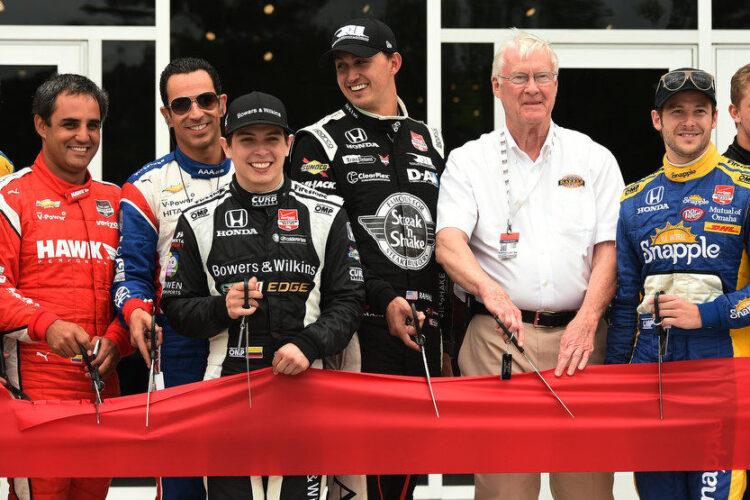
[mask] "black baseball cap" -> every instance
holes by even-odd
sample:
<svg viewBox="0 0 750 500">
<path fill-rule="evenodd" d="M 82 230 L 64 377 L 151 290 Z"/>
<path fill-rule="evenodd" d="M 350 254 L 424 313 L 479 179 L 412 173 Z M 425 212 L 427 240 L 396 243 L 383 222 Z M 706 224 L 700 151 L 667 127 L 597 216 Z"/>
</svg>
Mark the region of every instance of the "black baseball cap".
<svg viewBox="0 0 750 500">
<path fill-rule="evenodd" d="M 698 69 L 685 67 L 670 71 L 660 77 L 655 94 L 655 109 L 661 109 L 669 99 L 680 92 L 691 90 L 700 92 L 710 98 L 712 102 L 716 105 L 716 93 L 714 77 L 709 73 Z"/>
<path fill-rule="evenodd" d="M 286 108 L 281 100 L 272 95 L 261 92 L 255 91 L 248 94 L 243 95 L 237 98 L 230 103 L 226 118 L 225 134 L 229 135 L 238 129 L 249 125 L 262 124 L 275 125 L 281 127 L 288 133 L 292 132 L 288 124 Z"/>
<path fill-rule="evenodd" d="M 384 23 L 374 18 L 357 18 L 346 21 L 337 28 L 332 38 L 330 49 L 322 55 L 319 61 L 320 66 L 328 63 L 336 51 L 347 52 L 359 57 L 370 57 L 380 52 L 390 54 L 397 51 L 396 39 L 391 29 Z"/>
</svg>

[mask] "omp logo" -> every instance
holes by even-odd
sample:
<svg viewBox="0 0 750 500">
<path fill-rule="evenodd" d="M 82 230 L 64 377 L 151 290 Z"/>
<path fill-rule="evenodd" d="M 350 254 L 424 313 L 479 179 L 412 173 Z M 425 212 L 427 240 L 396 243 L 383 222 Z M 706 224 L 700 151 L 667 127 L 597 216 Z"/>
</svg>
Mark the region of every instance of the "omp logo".
<svg viewBox="0 0 750 500">
<path fill-rule="evenodd" d="M 95 241 L 75 240 L 37 240 L 37 255 L 38 259 L 64 258 L 95 259 L 107 259 L 114 260 L 116 249 L 104 243 Z"/>
<path fill-rule="evenodd" d="M 650 241 L 641 241 L 640 245 L 643 252 L 644 262 L 648 264 L 655 260 L 671 260 L 675 266 L 680 259 L 686 259 L 686 265 L 690 265 L 694 258 L 705 258 L 714 259 L 719 256 L 720 248 L 717 244 L 708 244 L 704 236 L 696 236 L 692 234 L 691 227 L 684 226 L 684 222 L 680 221 L 676 226 L 668 222 L 663 229 L 655 229 L 656 234 L 650 237 Z"/>
<path fill-rule="evenodd" d="M 244 209 L 238 209 L 234 210 L 231 210 L 225 213 L 225 225 L 229 228 L 242 228 L 247 226 L 248 220 L 248 212 Z"/>
<path fill-rule="evenodd" d="M 704 222 L 704 230 L 706 231 L 726 234 L 739 235 L 741 231 L 741 225 L 730 224 L 711 222 Z"/>
<path fill-rule="evenodd" d="M 316 204 L 314 211 L 315 213 L 319 213 L 327 215 L 331 215 L 333 212 L 333 208 L 329 206 L 320 204 Z"/>
<path fill-rule="evenodd" d="M 209 212 L 207 208 L 202 208 L 191 212 L 190 216 L 192 220 L 196 220 L 203 217 L 208 216 Z"/>
<path fill-rule="evenodd" d="M 735 319 L 747 316 L 750 312 L 750 298 L 744 296 L 730 311 L 730 318 Z"/>
<path fill-rule="evenodd" d="M 344 135 L 350 143 L 355 144 L 361 143 L 367 141 L 367 136 L 365 132 L 362 128 L 356 128 L 346 131 Z"/>
</svg>

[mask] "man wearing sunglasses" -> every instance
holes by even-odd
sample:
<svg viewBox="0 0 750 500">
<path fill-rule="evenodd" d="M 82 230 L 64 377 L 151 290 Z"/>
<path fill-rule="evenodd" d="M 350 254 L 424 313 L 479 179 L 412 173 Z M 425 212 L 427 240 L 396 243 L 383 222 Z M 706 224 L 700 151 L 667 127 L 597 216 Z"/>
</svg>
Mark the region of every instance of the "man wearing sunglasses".
<svg viewBox="0 0 750 500">
<path fill-rule="evenodd" d="M 619 194 L 624 184 L 612 153 L 579 132 L 563 128 L 550 120 L 557 92 L 558 58 L 548 43 L 534 35 L 516 31 L 495 55 L 492 76 L 493 93 L 503 104 L 506 125 L 451 152 L 441 184 L 438 208 L 437 258 L 457 285 L 455 294 L 469 303 L 472 316 L 458 357 L 462 376 L 500 375 L 504 364 L 510 362 L 513 373 L 533 371 L 531 366 L 517 350 L 505 340 L 493 316 L 502 321 L 525 344 L 526 352 L 540 370 L 555 369 L 555 375 L 572 374 L 590 364 L 600 364 L 605 356 L 606 324 L 601 318 L 614 293 L 615 263 L 614 241 Z M 517 474 L 475 474 L 476 498 L 537 499 L 540 489 L 540 473 Z M 612 473 L 550 473 L 550 487 L 556 499 L 612 498 Z"/>
<path fill-rule="evenodd" d="M 658 82 L 651 118 L 654 128 L 661 133 L 666 151 L 661 167 L 653 174 L 626 187 L 622 196 L 617 234 L 618 279 L 616 297 L 612 304 L 606 363 L 658 362 L 660 345 L 656 327 L 654 301 L 657 294 L 661 326 L 670 332 L 665 351 L 662 347 L 663 361 L 672 361 L 749 355 L 747 339 L 732 336 L 737 329 L 750 326 L 750 286 L 741 287 L 740 267 L 750 240 L 750 220 L 745 212 L 750 201 L 750 170 L 720 155 L 711 141 L 711 132 L 717 121 L 715 85 L 712 75 L 698 69 L 682 68 L 663 75 Z M 745 488 L 745 471 L 695 471 L 691 472 L 635 472 L 636 485 L 642 499 L 684 498 L 689 499 L 711 498 L 718 499 L 740 498 Z M 664 404 L 664 419 L 677 418 L 670 411 L 669 404 Z"/>
<path fill-rule="evenodd" d="M 441 332 L 450 335 L 448 279 L 434 258 L 434 231 L 439 177 L 444 169 L 442 136 L 439 131 L 409 117 L 404 104 L 398 96 L 395 78 L 403 63 L 393 33 L 387 25 L 373 18 L 347 20 L 334 32 L 330 49 L 321 58 L 320 63 L 334 66 L 338 85 L 346 101 L 342 109 L 299 131 L 295 138 L 290 156 L 291 177 L 311 187 L 343 197 L 364 266 L 367 307 L 362 324 L 340 368 L 357 372 L 360 364 L 363 372 L 424 376 L 425 370 L 419 347 L 414 340 L 415 327 L 406 322 L 412 315 L 410 302 L 425 316 L 423 330 L 426 336 L 425 352 L 432 376 L 440 374 L 443 354 Z M 411 498 L 417 479 L 416 475 L 367 476 L 367 490 L 369 499 Z M 363 485 L 354 486 L 350 478 L 346 478 L 347 486 L 361 492 Z"/>
<path fill-rule="evenodd" d="M 219 141 L 221 134 L 221 119 L 225 112 L 226 95 L 222 94 L 218 72 L 206 60 L 193 58 L 180 58 L 169 63 L 161 74 L 159 86 L 163 104 L 161 111 L 166 123 L 174 131 L 175 150 L 140 169 L 130 177 L 123 187 L 121 203 L 121 237 L 116 262 L 117 272 L 112 292 L 116 308 L 130 330 L 131 341 L 139 350 L 148 365 L 151 316 L 155 314 L 163 332 L 161 366 L 166 387 L 201 381 L 206 367 L 207 348 L 205 339 L 188 338 L 176 333 L 160 310 L 159 303 L 169 265 L 169 248 L 177 220 L 183 209 L 225 185 L 231 180 L 233 170 L 230 159 L 225 158 Z M 162 478 L 163 499 L 205 499 L 202 478 Z"/>
</svg>

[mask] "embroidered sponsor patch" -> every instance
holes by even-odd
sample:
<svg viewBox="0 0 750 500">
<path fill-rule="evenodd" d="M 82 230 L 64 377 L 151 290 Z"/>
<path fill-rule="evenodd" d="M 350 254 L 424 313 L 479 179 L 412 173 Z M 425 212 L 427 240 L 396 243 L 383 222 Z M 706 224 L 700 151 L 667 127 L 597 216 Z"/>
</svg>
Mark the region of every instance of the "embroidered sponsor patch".
<svg viewBox="0 0 750 500">
<path fill-rule="evenodd" d="M 288 231 L 296 230 L 299 226 L 298 213 L 297 209 L 278 209 L 278 227 L 283 230 Z"/>
<path fill-rule="evenodd" d="M 721 185 L 717 185 L 714 190 L 712 198 L 714 202 L 721 204 L 728 204 L 732 202 L 733 198 L 734 190 L 734 186 Z"/>
<path fill-rule="evenodd" d="M 577 175 L 567 175 L 563 177 L 558 181 L 558 186 L 564 187 L 572 189 L 583 187 L 585 186 L 585 182 L 583 178 Z"/>
<path fill-rule="evenodd" d="M 735 235 L 739 235 L 741 231 L 741 225 L 723 223 L 711 222 L 704 222 L 704 229 L 705 231 Z"/>
<path fill-rule="evenodd" d="M 680 213 L 683 220 L 687 222 L 692 222 L 700 220 L 705 214 L 705 210 L 701 208 L 697 207 L 687 207 L 682 209 Z"/>
</svg>

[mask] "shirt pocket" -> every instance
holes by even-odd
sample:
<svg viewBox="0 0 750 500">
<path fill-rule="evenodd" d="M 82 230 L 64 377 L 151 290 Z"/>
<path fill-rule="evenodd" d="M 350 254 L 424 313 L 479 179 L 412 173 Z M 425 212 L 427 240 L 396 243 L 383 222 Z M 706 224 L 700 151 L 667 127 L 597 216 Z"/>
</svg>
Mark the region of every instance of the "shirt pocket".
<svg viewBox="0 0 750 500">
<path fill-rule="evenodd" d="M 572 237 L 580 241 L 589 241 L 593 235 L 596 219 L 596 206 L 593 194 L 588 185 L 575 187 L 555 186 L 552 201 L 553 205 L 548 215 L 556 220 L 555 226 L 562 237 Z"/>
</svg>

